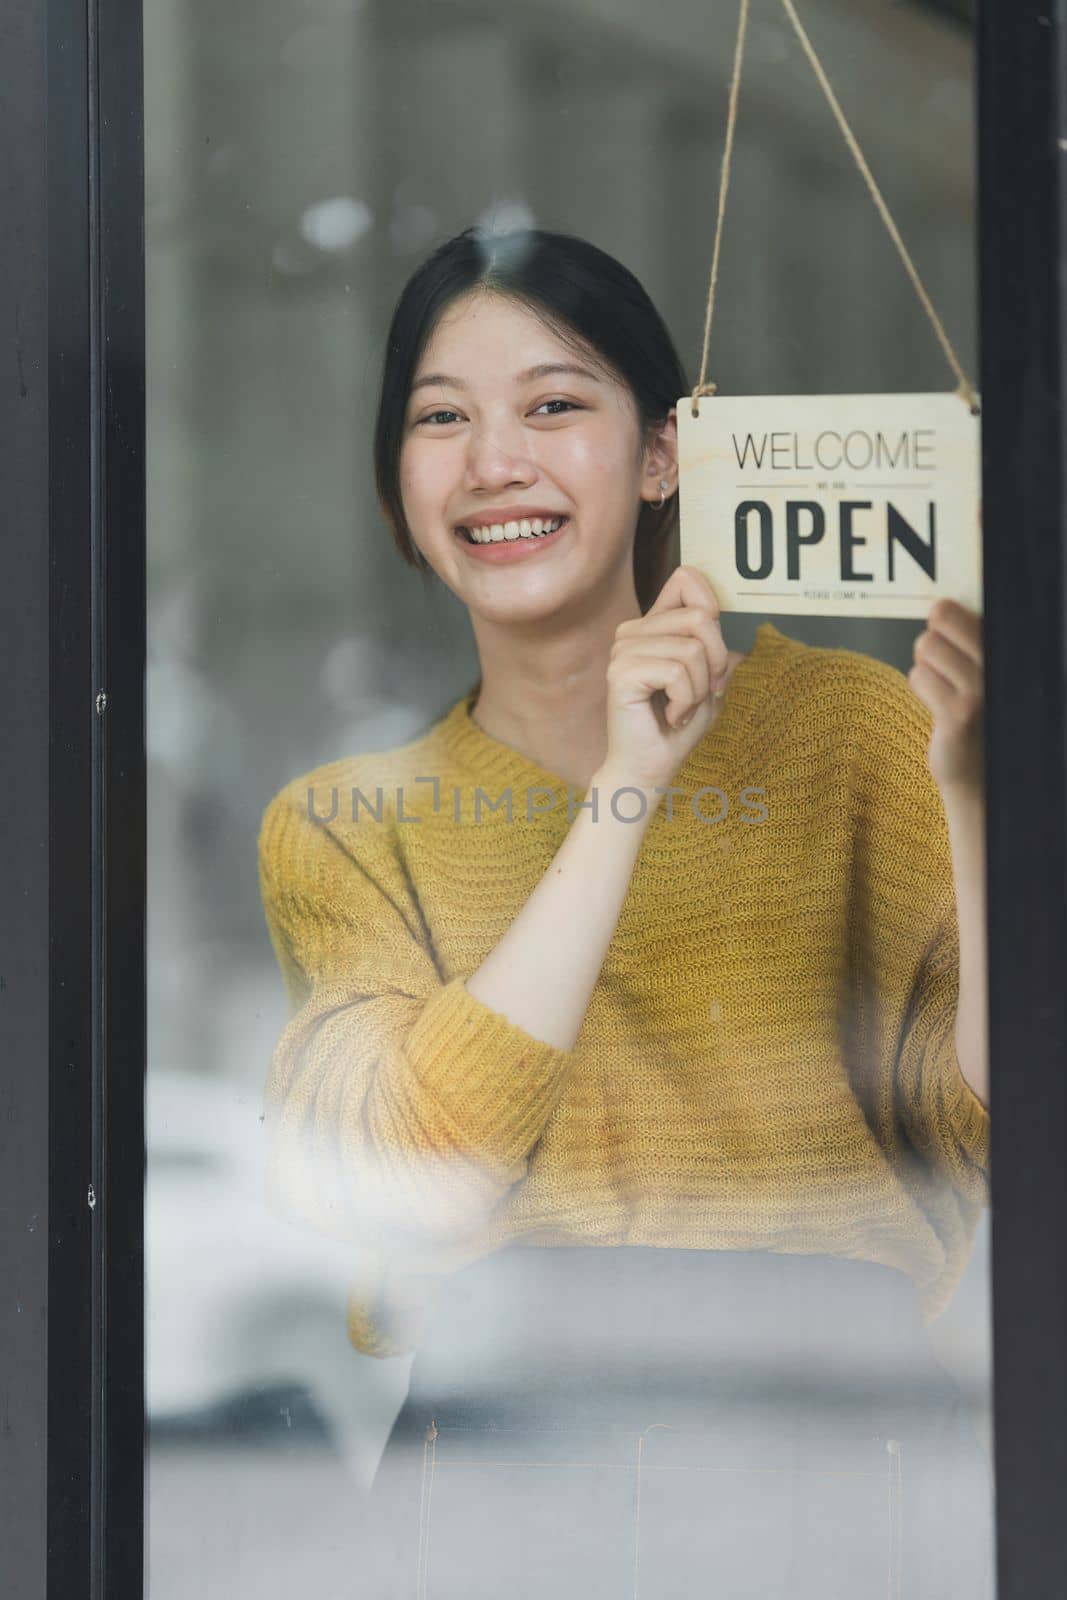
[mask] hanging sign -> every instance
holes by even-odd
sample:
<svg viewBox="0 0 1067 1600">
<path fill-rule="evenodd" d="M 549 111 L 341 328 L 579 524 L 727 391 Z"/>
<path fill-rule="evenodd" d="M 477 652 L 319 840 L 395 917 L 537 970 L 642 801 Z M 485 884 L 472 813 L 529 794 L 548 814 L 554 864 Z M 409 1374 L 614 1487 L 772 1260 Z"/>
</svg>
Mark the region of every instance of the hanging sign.
<svg viewBox="0 0 1067 1600">
<path fill-rule="evenodd" d="M 981 614 L 980 419 L 957 393 L 820 396 L 700 396 L 696 418 L 688 394 L 677 401 L 681 560 L 704 571 L 723 610 L 771 614 L 925 618 L 934 599 L 949 596 Z"/>
</svg>

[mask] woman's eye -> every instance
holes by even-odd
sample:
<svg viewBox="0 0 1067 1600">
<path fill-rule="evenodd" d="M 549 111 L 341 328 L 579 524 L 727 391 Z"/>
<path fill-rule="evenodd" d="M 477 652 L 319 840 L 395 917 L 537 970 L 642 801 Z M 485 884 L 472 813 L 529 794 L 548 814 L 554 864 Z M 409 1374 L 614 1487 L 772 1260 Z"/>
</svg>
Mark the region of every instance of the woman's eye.
<svg viewBox="0 0 1067 1600">
<path fill-rule="evenodd" d="M 564 406 L 572 410 L 583 409 L 574 403 L 564 400 L 551 400 L 542 403 L 542 406 Z M 553 415 L 558 415 L 558 412 L 554 412 Z M 537 407 L 538 411 L 543 407 Z"/>
<path fill-rule="evenodd" d="M 417 426 L 430 423 L 434 423 L 436 418 L 444 418 L 449 421 L 453 420 L 458 416 L 457 412 L 446 409 L 440 409 L 426 415 L 418 420 Z M 564 407 L 569 410 L 584 409 L 575 403 L 561 399 L 543 401 L 534 413 L 543 411 L 545 407 Z M 560 411 L 555 410 L 548 414 L 555 415 L 564 414 Z"/>
<path fill-rule="evenodd" d="M 452 419 L 458 415 L 456 412 L 442 409 L 426 415 L 420 419 L 418 425 L 425 423 L 431 422 L 434 418 L 444 416 Z"/>
</svg>

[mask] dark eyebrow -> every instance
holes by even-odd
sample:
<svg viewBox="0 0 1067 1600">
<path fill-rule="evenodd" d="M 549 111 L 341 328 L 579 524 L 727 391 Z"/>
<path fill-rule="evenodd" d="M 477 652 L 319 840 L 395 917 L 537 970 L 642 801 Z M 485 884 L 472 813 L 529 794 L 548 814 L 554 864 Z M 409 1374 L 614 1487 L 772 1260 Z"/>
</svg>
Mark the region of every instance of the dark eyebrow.
<svg viewBox="0 0 1067 1600">
<path fill-rule="evenodd" d="M 585 377 L 595 382 L 599 381 L 595 373 L 586 367 L 575 364 L 553 362 L 539 364 L 518 375 L 516 382 L 524 382 L 557 374 L 570 374 Z M 458 378 L 440 373 L 435 373 L 420 378 L 412 384 L 412 393 L 419 388 L 436 385 L 449 386 L 459 389 L 464 389 L 468 387 L 464 381 Z"/>
</svg>

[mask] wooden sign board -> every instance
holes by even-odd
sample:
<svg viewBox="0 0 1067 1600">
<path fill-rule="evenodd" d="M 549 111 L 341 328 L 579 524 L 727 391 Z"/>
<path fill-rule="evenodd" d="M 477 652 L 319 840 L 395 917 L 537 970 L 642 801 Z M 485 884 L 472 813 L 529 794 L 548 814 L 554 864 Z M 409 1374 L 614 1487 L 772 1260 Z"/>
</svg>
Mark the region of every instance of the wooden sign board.
<svg viewBox="0 0 1067 1600">
<path fill-rule="evenodd" d="M 924 618 L 936 597 L 952 597 L 981 614 L 980 420 L 958 394 L 929 393 L 880 395 L 701 397 L 696 418 L 688 394 L 677 402 L 681 561 L 700 568 L 710 581 L 723 611 L 773 614 Z"/>
</svg>

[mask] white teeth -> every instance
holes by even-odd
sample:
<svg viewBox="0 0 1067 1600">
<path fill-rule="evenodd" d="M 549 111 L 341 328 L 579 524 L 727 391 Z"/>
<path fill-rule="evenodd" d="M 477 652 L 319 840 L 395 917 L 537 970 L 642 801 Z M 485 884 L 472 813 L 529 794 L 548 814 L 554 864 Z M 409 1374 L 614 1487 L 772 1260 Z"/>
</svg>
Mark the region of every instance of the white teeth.
<svg viewBox="0 0 1067 1600">
<path fill-rule="evenodd" d="M 472 539 L 479 543 L 510 541 L 520 538 L 539 537 L 556 530 L 565 519 L 561 517 L 552 519 L 525 519 L 469 529 Z"/>
</svg>

